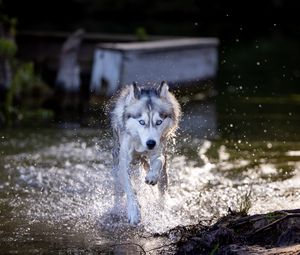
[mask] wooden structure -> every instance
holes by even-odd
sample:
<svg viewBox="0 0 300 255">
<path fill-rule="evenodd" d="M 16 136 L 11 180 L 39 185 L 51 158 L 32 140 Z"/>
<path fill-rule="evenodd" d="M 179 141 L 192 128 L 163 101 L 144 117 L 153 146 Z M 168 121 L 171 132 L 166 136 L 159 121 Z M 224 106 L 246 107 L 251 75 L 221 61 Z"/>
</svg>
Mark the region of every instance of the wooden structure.
<svg viewBox="0 0 300 255">
<path fill-rule="evenodd" d="M 23 31 L 17 33 L 16 40 L 18 47 L 17 57 L 25 61 L 33 61 L 35 65 L 35 68 L 38 72 L 48 84 L 53 85 L 56 83 L 57 72 L 59 68 L 61 48 L 63 44 L 72 34 L 70 33 L 54 31 Z M 92 68 L 94 51 L 99 43 L 126 42 L 133 42 L 137 40 L 136 35 L 118 34 L 88 33 L 85 33 L 78 53 L 78 61 L 80 68 L 80 76 L 82 85 L 88 89 L 90 82 L 90 77 Z M 149 36 L 149 41 L 160 40 L 175 37 L 157 36 Z"/>
<path fill-rule="evenodd" d="M 78 60 L 78 54 L 80 45 L 83 38 L 84 32 L 82 29 L 79 29 L 66 40 L 62 47 L 60 58 L 59 67 L 56 80 L 56 88 L 63 91 L 68 92 L 76 92 L 80 91 L 80 83 L 81 85 L 80 76 L 80 68 Z"/>
<path fill-rule="evenodd" d="M 112 95 L 120 86 L 134 82 L 144 84 L 158 82 L 165 80 L 171 84 L 186 84 L 215 78 L 217 72 L 218 56 L 218 40 L 215 38 L 180 38 L 182 39 L 161 40 L 157 41 L 145 42 L 111 43 L 103 43 L 98 45 L 95 51 L 90 88 L 92 92 L 108 96 Z"/>
</svg>

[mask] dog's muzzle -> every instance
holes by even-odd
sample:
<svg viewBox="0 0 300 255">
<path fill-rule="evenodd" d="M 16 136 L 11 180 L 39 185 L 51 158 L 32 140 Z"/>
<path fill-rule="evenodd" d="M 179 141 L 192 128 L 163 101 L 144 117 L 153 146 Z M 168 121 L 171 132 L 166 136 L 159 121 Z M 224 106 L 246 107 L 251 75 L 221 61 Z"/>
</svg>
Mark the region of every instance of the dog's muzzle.
<svg viewBox="0 0 300 255">
<path fill-rule="evenodd" d="M 146 143 L 146 144 L 149 150 L 150 149 L 151 150 L 155 147 L 156 143 L 154 140 L 148 140 Z"/>
</svg>

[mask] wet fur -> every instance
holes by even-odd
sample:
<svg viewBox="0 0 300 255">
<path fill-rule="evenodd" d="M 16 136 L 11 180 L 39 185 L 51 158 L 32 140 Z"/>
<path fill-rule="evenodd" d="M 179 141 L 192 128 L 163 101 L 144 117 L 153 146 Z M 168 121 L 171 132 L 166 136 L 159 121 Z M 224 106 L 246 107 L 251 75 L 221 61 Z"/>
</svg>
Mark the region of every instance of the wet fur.
<svg viewBox="0 0 300 255">
<path fill-rule="evenodd" d="M 137 224 L 140 220 L 140 211 L 139 204 L 132 186 L 129 174 L 130 168 L 132 164 L 141 164 L 148 172 L 145 180 L 147 184 L 154 185 L 158 183 L 159 190 L 162 194 L 166 191 L 168 183 L 166 153 L 166 147 L 168 139 L 175 136 L 175 132 L 178 127 L 181 112 L 179 104 L 173 94 L 169 92 L 168 85 L 163 81 L 160 86 L 149 88 L 144 88 L 133 84 L 124 87 L 114 98 L 111 110 L 111 124 L 113 131 L 114 146 L 113 151 L 113 168 L 115 179 L 115 190 L 116 190 L 115 203 L 116 207 L 119 203 L 124 191 L 127 199 L 127 209 L 128 221 L 132 224 Z M 146 146 L 150 139 L 156 142 L 155 148 L 150 149 Z M 138 124 L 140 120 L 144 121 L 143 125 Z"/>
</svg>

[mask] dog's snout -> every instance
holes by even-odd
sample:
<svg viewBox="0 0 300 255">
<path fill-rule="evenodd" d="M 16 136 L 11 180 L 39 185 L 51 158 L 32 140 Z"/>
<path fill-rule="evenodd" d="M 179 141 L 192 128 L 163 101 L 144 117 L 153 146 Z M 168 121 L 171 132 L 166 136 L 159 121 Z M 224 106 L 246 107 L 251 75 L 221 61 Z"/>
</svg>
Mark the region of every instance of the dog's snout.
<svg viewBox="0 0 300 255">
<path fill-rule="evenodd" d="M 146 143 L 146 144 L 148 148 L 149 149 L 153 149 L 155 147 L 156 143 L 154 140 L 148 140 Z"/>
</svg>

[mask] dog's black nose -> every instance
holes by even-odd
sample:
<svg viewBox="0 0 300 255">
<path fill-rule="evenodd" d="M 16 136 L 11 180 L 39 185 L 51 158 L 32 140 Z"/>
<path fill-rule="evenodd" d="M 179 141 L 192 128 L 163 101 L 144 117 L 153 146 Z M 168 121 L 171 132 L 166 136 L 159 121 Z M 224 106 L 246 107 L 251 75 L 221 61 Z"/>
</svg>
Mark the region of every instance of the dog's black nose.
<svg viewBox="0 0 300 255">
<path fill-rule="evenodd" d="M 148 148 L 149 149 L 153 149 L 155 147 L 156 143 L 154 140 L 148 140 L 146 143 L 146 144 Z"/>
</svg>

